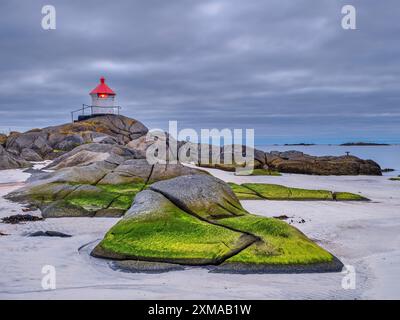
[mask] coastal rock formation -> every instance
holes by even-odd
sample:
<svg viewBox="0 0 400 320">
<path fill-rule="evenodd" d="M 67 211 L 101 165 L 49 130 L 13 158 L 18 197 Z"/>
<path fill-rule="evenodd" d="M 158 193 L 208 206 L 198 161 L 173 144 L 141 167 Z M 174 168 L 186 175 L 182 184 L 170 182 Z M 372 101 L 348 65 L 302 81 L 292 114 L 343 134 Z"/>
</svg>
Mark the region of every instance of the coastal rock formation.
<svg viewBox="0 0 400 320">
<path fill-rule="evenodd" d="M 115 164 L 120 164 L 129 159 L 137 159 L 142 158 L 142 155 L 134 150 L 128 148 L 121 145 L 115 144 L 89 143 L 76 147 L 71 151 L 63 154 L 57 158 L 49 165 L 45 168 L 56 170 L 63 168 L 77 166 L 83 166 L 102 161 L 106 161 Z"/>
<path fill-rule="evenodd" d="M 7 169 L 13 169 L 20 168 L 29 167 L 32 165 L 31 164 L 18 156 L 14 155 L 10 152 L 6 151 L 2 145 L 0 145 L 0 170 Z"/>
<path fill-rule="evenodd" d="M 153 184 L 150 188 L 137 194 L 134 203 L 125 215 L 105 236 L 92 252 L 92 256 L 117 260 L 134 260 L 192 265 L 211 265 L 222 269 L 226 272 L 270 272 L 282 267 L 294 266 L 301 271 L 340 271 L 342 266 L 332 255 L 314 243 L 298 230 L 284 222 L 277 219 L 255 216 L 244 210 L 237 198 L 226 183 L 214 177 L 202 175 L 183 176 Z"/>
<path fill-rule="evenodd" d="M 20 157 L 27 161 L 33 161 L 31 162 L 37 161 L 41 161 L 43 160 L 41 156 L 38 153 L 31 149 L 25 148 L 21 151 Z"/>
<path fill-rule="evenodd" d="M 354 156 L 328 156 L 320 157 L 308 155 L 298 151 L 293 151 L 281 152 L 275 151 L 267 153 L 254 148 L 254 161 L 247 161 L 247 166 L 252 166 L 257 170 L 267 170 L 270 172 L 292 173 L 318 175 L 382 175 L 380 166 L 375 162 L 371 160 L 363 160 Z M 201 167 L 205 167 L 218 169 L 226 171 L 237 171 L 246 165 L 242 162 L 238 163 L 235 159 L 245 159 L 246 153 L 246 149 L 244 145 L 242 151 L 237 158 L 233 151 L 233 147 L 229 146 L 224 148 L 205 146 L 209 148 L 209 159 L 200 159 L 201 150 L 196 150 L 192 143 L 190 147 L 193 154 L 191 160 Z M 212 152 L 215 158 L 221 160 L 216 163 L 211 162 L 212 156 Z M 181 146 L 181 149 L 186 148 L 189 144 Z M 203 145 L 197 145 L 197 148 L 203 147 Z"/>
<path fill-rule="evenodd" d="M 375 162 L 371 160 L 363 160 L 353 156 L 342 156 L 336 157 L 330 156 L 320 157 L 312 156 L 296 151 L 290 151 L 286 152 L 276 152 L 266 153 L 266 159 L 268 167 L 272 169 L 280 172 L 319 175 L 382 175 L 380 166 Z"/>
<path fill-rule="evenodd" d="M 16 134 L 10 134 L 7 138 L 5 145 L 7 151 L 20 156 L 23 152 L 30 161 L 37 161 L 45 159 L 53 159 L 59 156 L 64 152 L 68 152 L 81 145 L 87 143 L 95 142 L 96 143 L 111 144 L 115 143 L 123 145 L 146 134 L 148 130 L 141 122 L 119 115 L 109 115 L 92 118 L 84 121 L 71 123 L 39 129 L 34 129 L 24 133 Z M 35 152 L 35 155 L 31 152 Z"/>
<path fill-rule="evenodd" d="M 108 115 L 95 117 L 82 121 L 39 129 L 33 129 L 24 133 L 13 132 L 8 136 L 0 135 L 0 144 L 5 146 L 6 152 L 0 168 L 15 168 L 27 166 L 26 161 L 56 160 L 50 168 L 57 169 L 69 166 L 86 164 L 102 160 L 120 164 L 129 157 L 136 159 L 144 159 L 149 148 L 160 159 L 194 163 L 201 167 L 207 167 L 230 171 L 244 170 L 243 167 L 253 167 L 257 170 L 255 174 L 270 174 L 276 172 L 324 175 L 381 175 L 381 170 L 378 164 L 370 160 L 363 160 L 353 156 L 331 157 L 317 157 L 308 155 L 295 151 L 266 153 L 257 149 L 253 149 L 254 159 L 246 159 L 246 147 L 242 145 L 218 147 L 207 144 L 198 144 L 176 140 L 168 134 L 163 132 L 152 132 L 152 137 L 147 137 L 148 129 L 139 121 L 119 115 Z M 165 148 L 156 148 L 154 144 L 164 143 Z M 117 152 L 112 150 L 113 146 L 121 150 Z"/>
<path fill-rule="evenodd" d="M 239 201 L 228 184 L 219 179 L 209 175 L 193 175 L 191 176 L 182 176 L 171 179 L 158 182 L 150 186 L 150 189 L 162 194 L 173 202 L 177 204 L 186 211 L 204 219 L 214 219 L 222 217 L 230 217 L 242 215 L 246 213 L 241 206 Z"/>
<path fill-rule="evenodd" d="M 153 182 L 176 177 L 181 175 L 200 174 L 208 175 L 201 170 L 186 167 L 181 164 L 151 165 L 144 159 L 131 159 L 132 155 L 129 150 L 121 146 L 106 145 L 104 146 L 94 146 L 90 148 L 100 152 L 87 151 L 83 145 L 79 152 L 71 152 L 69 157 L 64 156 L 53 168 L 58 168 L 53 172 L 44 172 L 35 174 L 30 180 L 28 185 L 7 195 L 8 199 L 36 206 L 41 210 L 44 217 L 93 216 L 121 216 L 131 205 L 133 199 L 137 193 L 146 188 Z M 124 156 L 130 159 L 125 160 Z"/>
<path fill-rule="evenodd" d="M 213 264 L 221 262 L 231 255 L 255 241 L 254 237 L 246 235 L 205 222 L 189 215 L 161 194 L 150 190 L 145 190 L 137 195 L 135 202 L 122 221 L 115 226 L 106 236 L 106 240 L 93 251 L 92 255 L 99 257 L 105 257 L 115 259 L 131 259 L 201 265 Z"/>
<path fill-rule="evenodd" d="M 253 167 L 256 169 L 267 169 L 265 153 L 261 150 L 250 148 L 247 149 L 246 146 L 236 145 L 228 145 L 221 147 L 212 145 L 202 144 L 184 143 L 179 145 L 179 151 L 180 161 L 184 157 L 186 161 L 194 162 L 201 167 L 213 168 L 228 171 L 235 171 L 239 168 L 247 166 Z M 247 154 L 250 159 L 245 159 Z M 248 155 L 247 152 L 251 152 Z"/>
</svg>

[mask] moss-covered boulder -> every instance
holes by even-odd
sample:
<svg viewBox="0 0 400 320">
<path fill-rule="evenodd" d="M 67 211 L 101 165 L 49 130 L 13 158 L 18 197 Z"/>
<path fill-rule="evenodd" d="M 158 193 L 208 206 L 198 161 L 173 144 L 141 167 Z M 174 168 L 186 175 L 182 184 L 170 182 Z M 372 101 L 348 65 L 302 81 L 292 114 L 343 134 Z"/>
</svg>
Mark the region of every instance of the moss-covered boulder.
<svg viewBox="0 0 400 320">
<path fill-rule="evenodd" d="M 333 196 L 331 191 L 323 190 L 311 190 L 296 188 L 291 188 L 280 185 L 272 184 L 250 183 L 241 184 L 242 186 L 251 190 L 263 198 L 271 200 L 333 200 Z"/>
<path fill-rule="evenodd" d="M 237 172 L 237 175 L 256 176 L 282 176 L 280 175 L 282 174 L 277 171 L 272 170 L 263 168 L 258 168 L 260 169 L 255 169 L 247 171 L 246 170 L 240 171 Z"/>
<path fill-rule="evenodd" d="M 293 188 L 274 184 L 250 183 L 245 183 L 240 185 L 233 183 L 229 183 L 232 190 L 240 200 L 286 200 L 301 201 L 306 200 L 330 201 L 334 200 L 339 201 L 368 201 L 368 199 L 360 195 L 347 192 L 334 192 L 326 190 L 313 190 L 297 188 Z"/>
<path fill-rule="evenodd" d="M 238 216 L 246 214 L 239 201 L 228 185 L 224 181 L 209 175 L 192 175 L 190 176 L 181 176 L 176 178 L 158 182 L 151 185 L 150 189 L 160 193 L 175 203 L 178 203 L 184 210 L 204 219 L 211 219 L 225 217 Z"/>
<path fill-rule="evenodd" d="M 333 195 L 334 200 L 339 201 L 369 201 L 369 199 L 358 194 L 356 194 L 348 192 L 334 192 Z"/>
<path fill-rule="evenodd" d="M 182 210 L 161 194 L 150 190 L 146 190 L 138 194 L 134 204 L 123 219 L 109 231 L 103 240 L 94 250 L 92 254 L 99 257 L 117 259 L 134 259 L 150 261 L 167 262 L 196 265 L 218 264 L 235 254 L 255 241 L 255 237 L 212 224 L 199 219 Z"/>
<path fill-rule="evenodd" d="M 182 175 L 195 174 L 209 174 L 198 169 L 188 168 L 179 163 L 164 165 L 159 164 L 151 165 L 144 159 L 132 159 L 130 160 L 122 160 L 121 164 L 108 160 L 96 161 L 92 163 L 65 167 L 52 172 L 45 172 L 32 178 L 28 185 L 7 195 L 8 199 L 33 205 L 40 208 L 44 217 L 51 217 L 102 216 L 121 216 L 131 206 L 134 196 L 153 182 L 171 178 Z M 123 152 L 125 151 L 118 146 L 110 146 Z M 80 152 L 72 154 L 68 159 L 81 153 Z"/>
<path fill-rule="evenodd" d="M 260 240 L 256 242 L 236 255 L 226 260 L 226 262 L 236 263 L 269 264 L 310 264 L 325 261 L 333 261 L 332 255 L 307 238 L 305 235 L 285 222 L 272 218 L 267 218 L 248 214 L 244 216 L 233 218 L 226 218 L 218 221 L 219 224 L 236 230 L 250 233 L 260 238 Z"/>
<path fill-rule="evenodd" d="M 91 254 L 96 257 L 120 260 L 135 260 L 174 263 L 192 265 L 212 265 L 215 271 L 240 272 L 268 272 L 296 266 L 296 270 L 309 271 L 341 271 L 342 264 L 332 255 L 309 239 L 297 229 L 280 220 L 253 215 L 244 210 L 229 185 L 218 179 L 210 176 L 200 175 L 196 176 L 183 176 L 153 184 L 148 189 L 137 194 L 133 205 L 122 219 L 104 237 Z"/>
</svg>

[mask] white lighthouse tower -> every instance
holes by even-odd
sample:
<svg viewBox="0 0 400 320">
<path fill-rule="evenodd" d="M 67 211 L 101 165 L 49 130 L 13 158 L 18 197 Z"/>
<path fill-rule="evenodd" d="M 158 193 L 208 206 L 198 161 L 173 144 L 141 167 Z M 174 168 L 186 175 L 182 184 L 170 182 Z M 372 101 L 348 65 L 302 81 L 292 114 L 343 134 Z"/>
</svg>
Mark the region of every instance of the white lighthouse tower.
<svg viewBox="0 0 400 320">
<path fill-rule="evenodd" d="M 113 114 L 115 107 L 115 99 L 116 93 L 105 83 L 105 79 L 103 76 L 100 80 L 100 84 L 89 93 L 92 99 L 92 114 Z"/>
<path fill-rule="evenodd" d="M 115 114 L 119 115 L 121 107 L 116 105 L 115 104 L 115 100 L 116 94 L 105 82 L 105 78 L 101 76 L 100 80 L 100 84 L 89 93 L 92 100 L 90 105 L 83 104 L 81 109 L 76 110 L 71 112 L 71 118 L 72 122 L 77 121 L 82 121 L 94 117 L 105 115 Z M 79 112 L 78 116 L 78 120 L 74 120 L 74 115 Z"/>
</svg>

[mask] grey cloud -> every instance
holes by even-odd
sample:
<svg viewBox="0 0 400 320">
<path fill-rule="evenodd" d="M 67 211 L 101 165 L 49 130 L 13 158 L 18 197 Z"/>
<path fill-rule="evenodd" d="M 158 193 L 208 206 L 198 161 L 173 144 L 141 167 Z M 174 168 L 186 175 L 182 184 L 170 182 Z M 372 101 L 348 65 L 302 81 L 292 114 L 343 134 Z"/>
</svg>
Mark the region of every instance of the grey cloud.
<svg viewBox="0 0 400 320">
<path fill-rule="evenodd" d="M 340 26 L 340 8 L 347 1 L 277 0 L 263 1 L 191 0 L 105 1 L 77 1 L 51 0 L 57 11 L 57 31 L 43 31 L 40 25 L 41 9 L 48 1 L 20 1 L 2 0 L 0 6 L 3 15 L 0 24 L 1 57 L 0 74 L 0 130 L 16 129 L 23 130 L 69 121 L 69 111 L 89 102 L 88 93 L 96 84 L 100 76 L 104 75 L 112 88 L 116 90 L 125 114 L 140 120 L 150 127 L 168 128 L 168 120 L 179 120 L 179 127 L 208 128 L 255 128 L 258 143 L 293 142 L 337 142 L 351 140 L 355 138 L 399 142 L 399 121 L 400 45 L 397 41 L 400 27 L 397 22 L 400 11 L 398 1 L 388 0 L 384 4 L 371 0 L 354 0 L 358 15 L 358 31 L 345 31 Z"/>
</svg>

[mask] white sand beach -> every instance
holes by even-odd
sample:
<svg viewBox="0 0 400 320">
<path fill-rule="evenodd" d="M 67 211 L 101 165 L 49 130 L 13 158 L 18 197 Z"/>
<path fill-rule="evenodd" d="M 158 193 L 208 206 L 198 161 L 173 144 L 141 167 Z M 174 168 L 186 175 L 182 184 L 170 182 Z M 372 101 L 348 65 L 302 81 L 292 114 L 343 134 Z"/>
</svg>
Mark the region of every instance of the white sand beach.
<svg viewBox="0 0 400 320">
<path fill-rule="evenodd" d="M 246 275 L 209 273 L 206 269 L 189 267 L 184 270 L 158 274 L 129 273 L 111 270 L 108 261 L 89 257 L 90 250 L 118 220 L 114 218 L 56 218 L 14 225 L 0 223 L 0 232 L 8 234 L 0 237 L 0 299 L 241 299 L 400 299 L 400 182 L 389 181 L 387 177 L 357 176 L 313 176 L 286 174 L 280 177 L 266 176 L 250 177 L 236 176 L 232 173 L 209 169 L 212 174 L 226 181 L 235 182 L 259 182 L 314 189 L 318 188 L 359 193 L 371 199 L 371 202 L 267 201 L 260 200 L 242 201 L 243 206 L 250 212 L 265 216 L 286 215 L 292 217 L 293 225 L 339 258 L 344 264 L 354 266 L 356 273 L 356 288 L 345 290 L 341 285 L 344 274 L 338 273 L 308 274 L 252 274 Z M 23 213 L 22 206 L 5 200 L 2 196 L 22 186 L 29 175 L 21 170 L 5 170 L 0 172 L 0 217 Z M 41 271 L 44 265 L 53 265 L 56 270 L 56 290 L 44 290 L 41 285 L 43 275 Z M 72 238 L 27 237 L 27 233 L 50 230 L 71 234 Z M 40 211 L 31 213 L 39 215 Z"/>
</svg>

